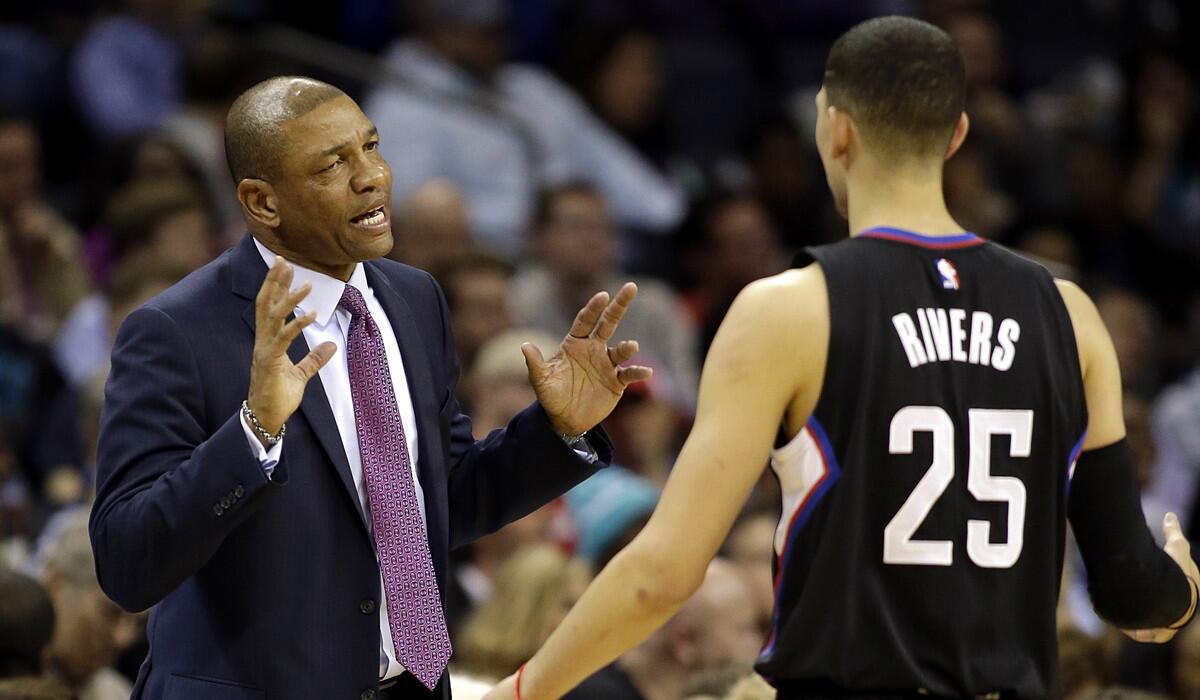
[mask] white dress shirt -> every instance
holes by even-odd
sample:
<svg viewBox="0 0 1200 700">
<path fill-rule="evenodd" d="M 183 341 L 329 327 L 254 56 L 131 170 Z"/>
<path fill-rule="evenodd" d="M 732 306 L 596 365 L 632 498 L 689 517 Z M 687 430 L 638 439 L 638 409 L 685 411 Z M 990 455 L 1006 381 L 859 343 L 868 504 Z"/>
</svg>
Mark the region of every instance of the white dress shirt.
<svg viewBox="0 0 1200 700">
<path fill-rule="evenodd" d="M 427 524 L 422 490 L 417 473 L 418 450 L 416 417 L 395 333 L 383 309 L 368 285 L 363 265 L 357 264 L 348 283 L 292 263 L 294 271 L 291 287 L 293 292 L 305 282 L 311 283 L 311 290 L 295 311 L 297 316 L 315 309 L 316 319 L 302 331 L 309 349 L 329 340 L 337 346 L 337 352 L 318 374 L 336 423 L 368 529 L 371 525 L 370 509 L 359 450 L 346 351 L 351 315 L 338 305 L 347 283 L 360 291 L 381 335 L 405 435 L 417 500 L 423 523 Z M 404 669 L 396 659 L 390 628 L 387 603 L 380 574 L 381 601 L 378 606 L 381 638 L 380 679 L 398 676 Z M 242 425 L 247 437 L 269 477 L 281 456 L 282 440 L 267 451 L 243 418 Z M 255 244 L 268 268 L 275 263 L 277 255 L 255 240 Z"/>
</svg>

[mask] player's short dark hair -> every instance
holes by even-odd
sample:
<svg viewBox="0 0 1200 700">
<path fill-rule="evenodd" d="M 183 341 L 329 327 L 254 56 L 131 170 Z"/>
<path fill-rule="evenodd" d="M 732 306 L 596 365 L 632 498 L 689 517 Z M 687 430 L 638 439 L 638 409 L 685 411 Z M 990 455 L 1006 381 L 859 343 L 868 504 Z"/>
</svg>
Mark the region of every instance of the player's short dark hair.
<svg viewBox="0 0 1200 700">
<path fill-rule="evenodd" d="M 857 25 L 841 36 L 830 50 L 824 74 L 824 85 L 828 103 L 852 117 L 867 141 L 893 156 L 920 154 L 945 149 L 966 103 L 967 83 L 962 57 L 952 38 L 944 31 L 924 21 L 908 17 L 890 16 L 868 20 Z"/>
<path fill-rule="evenodd" d="M 231 106 L 226 121 L 224 142 L 227 161 L 235 185 L 248 178 L 269 178 L 277 173 L 279 159 L 286 147 L 282 132 L 283 123 L 304 115 L 330 99 L 346 96 L 342 90 L 326 83 L 302 76 L 279 76 L 258 83 L 240 95 Z"/>
</svg>

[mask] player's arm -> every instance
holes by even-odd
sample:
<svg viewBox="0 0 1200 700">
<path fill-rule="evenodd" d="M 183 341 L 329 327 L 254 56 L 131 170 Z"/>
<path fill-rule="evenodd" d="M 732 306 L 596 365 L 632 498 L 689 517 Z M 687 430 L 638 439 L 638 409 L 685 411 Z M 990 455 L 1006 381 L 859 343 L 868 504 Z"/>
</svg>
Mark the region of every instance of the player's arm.
<svg viewBox="0 0 1200 700">
<path fill-rule="evenodd" d="M 828 335 L 828 314 L 823 275 L 815 265 L 751 284 L 736 299 L 713 342 L 702 375 L 696 420 L 652 517 L 637 537 L 606 566 L 541 650 L 527 663 L 521 678 L 521 699 L 530 700 L 557 698 L 637 644 L 668 620 L 699 586 L 708 567 L 769 458 L 780 420 L 814 366 L 823 368 Z M 510 677 L 487 697 L 508 700 L 514 697 L 514 679 Z"/>
<path fill-rule="evenodd" d="M 1120 376 L 1117 358 L 1109 335 L 1092 301 L 1074 284 L 1059 281 L 1059 287 L 1071 317 L 1079 351 L 1089 418 L 1087 432 L 1070 486 L 1068 515 L 1087 570 L 1089 589 L 1097 613 L 1122 628 L 1136 640 L 1164 642 L 1194 614 L 1200 589 L 1200 576 L 1174 513 L 1164 520 L 1165 549 L 1158 549 L 1144 520 L 1132 454 L 1125 438 Z"/>
</svg>

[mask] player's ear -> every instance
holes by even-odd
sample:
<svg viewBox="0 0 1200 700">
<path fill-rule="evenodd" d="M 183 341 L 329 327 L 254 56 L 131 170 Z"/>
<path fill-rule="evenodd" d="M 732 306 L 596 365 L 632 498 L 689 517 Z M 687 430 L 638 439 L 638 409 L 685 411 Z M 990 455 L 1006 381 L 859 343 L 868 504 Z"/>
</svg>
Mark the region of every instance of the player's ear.
<svg viewBox="0 0 1200 700">
<path fill-rule="evenodd" d="M 254 178 L 246 178 L 239 182 L 237 188 L 237 196 L 247 217 L 267 227 L 274 229 L 280 225 L 280 217 L 278 212 L 276 195 L 271 184 L 265 180 Z"/>
<path fill-rule="evenodd" d="M 853 123 L 848 114 L 839 110 L 831 105 L 826 108 L 829 126 L 830 144 L 830 154 L 832 158 L 837 159 L 843 156 L 849 147 L 854 129 Z"/>
<path fill-rule="evenodd" d="M 945 155 L 945 160 L 949 160 L 959 149 L 967 136 L 969 129 L 969 119 L 965 110 L 960 116 L 957 122 Z"/>
</svg>

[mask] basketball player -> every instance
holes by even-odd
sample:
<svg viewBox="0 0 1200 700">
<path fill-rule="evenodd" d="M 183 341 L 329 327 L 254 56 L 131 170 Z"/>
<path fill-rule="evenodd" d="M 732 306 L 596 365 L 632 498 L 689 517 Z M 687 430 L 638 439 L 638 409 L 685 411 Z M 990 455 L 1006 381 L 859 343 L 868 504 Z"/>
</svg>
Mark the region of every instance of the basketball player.
<svg viewBox="0 0 1200 700">
<path fill-rule="evenodd" d="M 784 698 L 870 696 L 1045 697 L 1058 692 L 1055 611 L 1068 519 L 1084 557 L 1092 599 L 1099 614 L 1141 641 L 1166 641 L 1195 614 L 1200 576 L 1174 514 L 1164 520 L 1165 550 L 1158 550 L 1144 521 L 1122 417 L 1120 380 L 1112 343 L 1090 299 L 1074 285 L 1055 281 L 1045 269 L 965 231 L 950 217 L 942 197 L 942 166 L 968 135 L 962 58 L 946 33 L 919 20 L 891 17 L 866 21 L 847 32 L 832 47 L 817 104 L 816 141 L 838 209 L 849 221 L 851 239 L 802 253 L 796 269 L 751 285 L 737 298 L 712 345 L 702 380 L 697 419 L 654 515 L 640 535 L 602 572 L 546 645 L 493 698 L 554 699 L 634 645 L 669 617 L 696 588 L 768 458 L 783 490 L 783 516 L 775 536 L 777 610 L 757 667 Z"/>
</svg>

